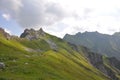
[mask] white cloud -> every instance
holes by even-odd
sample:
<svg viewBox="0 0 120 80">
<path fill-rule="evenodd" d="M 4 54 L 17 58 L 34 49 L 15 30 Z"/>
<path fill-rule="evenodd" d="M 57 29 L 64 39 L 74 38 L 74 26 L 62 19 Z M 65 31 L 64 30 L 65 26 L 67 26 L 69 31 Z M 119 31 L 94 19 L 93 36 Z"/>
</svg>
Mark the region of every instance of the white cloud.
<svg viewBox="0 0 120 80">
<path fill-rule="evenodd" d="M 2 14 L 2 17 L 6 19 L 8 22 L 10 19 L 10 15 L 8 14 Z"/>
<path fill-rule="evenodd" d="M 25 28 L 29 28 L 38 26 L 42 26 L 46 25 L 45 26 L 54 24 L 55 23 L 58 21 L 62 20 L 64 17 L 68 17 L 67 16 L 66 10 L 65 12 L 64 10 L 60 4 L 53 2 L 49 2 L 46 0 L 47 1 L 39 0 L 0 0 L 0 11 L 5 12 L 3 13 L 8 12 L 6 13 L 10 14 L 11 18 L 15 20 L 21 27 Z M 4 17 L 6 17 L 5 14 Z M 9 5 L 6 5 L 7 4 Z"/>
<path fill-rule="evenodd" d="M 98 31 L 103 33 L 112 34 L 115 32 L 120 30 L 120 4 L 119 6 L 120 0 L 0 0 L 0 11 L 2 11 L 4 13 L 8 13 L 10 17 L 11 18 L 15 20 L 21 27 L 28 28 L 32 27 L 37 28 L 43 26 L 46 31 L 51 33 L 60 37 L 62 37 L 67 33 L 74 34 L 80 31 L 82 32 L 87 31 Z M 4 15 L 4 18 L 6 18 L 6 15 Z M 8 19 L 8 14 L 7 17 Z"/>
</svg>

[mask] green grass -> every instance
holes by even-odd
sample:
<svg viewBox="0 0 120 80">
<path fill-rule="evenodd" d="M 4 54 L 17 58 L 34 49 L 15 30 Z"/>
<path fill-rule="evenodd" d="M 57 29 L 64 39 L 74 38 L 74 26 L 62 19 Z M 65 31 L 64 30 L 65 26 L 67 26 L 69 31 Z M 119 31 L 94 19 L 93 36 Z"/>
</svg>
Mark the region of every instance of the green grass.
<svg viewBox="0 0 120 80">
<path fill-rule="evenodd" d="M 67 43 L 53 36 L 48 35 L 47 37 L 39 40 L 30 41 L 22 39 L 20 40 L 7 40 L 1 37 L 0 40 L 0 62 L 4 62 L 6 64 L 6 68 L 4 70 L 0 70 L 0 80 L 109 80 L 108 78 L 92 66 L 82 55 L 82 52 L 81 54 L 71 49 Z M 59 48 L 59 50 L 57 51 L 51 50 L 49 44 L 48 45 L 45 41 L 45 39 L 50 39 L 54 41 L 57 45 Z M 39 49 L 43 50 L 43 52 L 28 52 L 24 49 L 26 48 Z"/>
<path fill-rule="evenodd" d="M 40 40 L 34 40 L 30 41 L 26 40 L 22 40 L 20 41 L 22 45 L 23 44 L 25 46 L 36 50 L 37 49 L 44 50 L 42 51 L 50 50 L 50 47 L 48 43 L 43 39 L 38 39 Z"/>
</svg>

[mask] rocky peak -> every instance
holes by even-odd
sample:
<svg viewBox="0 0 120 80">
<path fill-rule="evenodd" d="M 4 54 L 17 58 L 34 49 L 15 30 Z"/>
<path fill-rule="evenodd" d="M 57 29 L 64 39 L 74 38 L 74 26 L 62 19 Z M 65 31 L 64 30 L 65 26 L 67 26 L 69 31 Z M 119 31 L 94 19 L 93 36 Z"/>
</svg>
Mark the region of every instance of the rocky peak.
<svg viewBox="0 0 120 80">
<path fill-rule="evenodd" d="M 97 31 L 93 32 L 89 32 L 87 31 L 81 34 L 89 36 L 90 35 L 93 36 L 97 36 L 101 34 Z"/>
<path fill-rule="evenodd" d="M 23 33 L 21 34 L 20 38 L 27 38 L 29 40 L 39 39 L 40 37 L 44 37 L 45 35 L 45 33 L 41 27 L 39 30 L 35 30 L 31 28 L 32 29 L 25 29 Z"/>
<path fill-rule="evenodd" d="M 0 28 L 0 35 L 1 35 L 7 39 L 11 39 L 9 38 L 11 37 L 9 33 L 5 32 L 6 31 L 2 28 Z"/>
<path fill-rule="evenodd" d="M 39 29 L 40 32 L 44 32 L 42 28 Z"/>
<path fill-rule="evenodd" d="M 70 34 L 65 34 L 65 37 L 68 37 L 69 35 Z"/>
<path fill-rule="evenodd" d="M 3 32 L 1 33 L 5 32 L 4 29 L 0 28 L 0 32 Z"/>
<path fill-rule="evenodd" d="M 112 35 L 114 36 L 120 36 L 120 32 L 117 32 Z"/>
<path fill-rule="evenodd" d="M 45 36 L 45 33 L 41 27 L 38 32 L 40 33 L 38 34 L 42 34 L 40 35 Z"/>
</svg>

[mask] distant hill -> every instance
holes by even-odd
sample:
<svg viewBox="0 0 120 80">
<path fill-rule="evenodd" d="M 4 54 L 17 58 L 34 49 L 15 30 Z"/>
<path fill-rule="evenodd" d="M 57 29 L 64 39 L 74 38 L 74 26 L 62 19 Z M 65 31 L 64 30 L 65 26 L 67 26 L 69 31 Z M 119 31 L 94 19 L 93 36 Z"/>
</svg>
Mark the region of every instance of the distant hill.
<svg viewBox="0 0 120 80">
<path fill-rule="evenodd" d="M 87 48 L 82 46 L 72 44 L 67 42 L 62 39 L 58 38 L 43 31 L 42 28 L 40 30 L 28 29 L 27 29 L 22 33 L 20 37 L 14 36 L 12 36 L 5 32 L 4 29 L 0 29 L 2 30 L 0 33 L 0 62 L 4 64 L 5 64 L 4 70 L 3 68 L 0 68 L 0 80 L 119 80 L 120 78 L 120 65 L 119 67 L 120 62 L 115 58 L 109 58 L 99 54 L 92 52 Z"/>
<path fill-rule="evenodd" d="M 88 32 L 80 33 L 80 32 L 74 35 L 71 35 L 67 34 L 64 36 L 64 40 L 68 42 L 72 43 L 76 45 L 80 45 L 88 47 L 89 49 L 100 54 L 105 55 L 111 57 L 115 57 L 120 60 L 120 33 L 118 32 L 112 35 L 103 34 L 96 32 Z"/>
</svg>

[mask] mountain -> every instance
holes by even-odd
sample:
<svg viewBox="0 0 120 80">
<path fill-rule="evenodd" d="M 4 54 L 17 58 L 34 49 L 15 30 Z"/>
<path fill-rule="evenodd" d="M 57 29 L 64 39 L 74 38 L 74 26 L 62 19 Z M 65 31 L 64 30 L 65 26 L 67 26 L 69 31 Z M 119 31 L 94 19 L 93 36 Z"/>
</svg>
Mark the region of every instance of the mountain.
<svg viewBox="0 0 120 80">
<path fill-rule="evenodd" d="M 7 32 L 6 33 L 4 29 L 0 28 L 0 36 L 1 36 L 7 39 L 10 39 L 10 36 Z"/>
<path fill-rule="evenodd" d="M 45 33 L 41 27 L 38 31 L 37 31 L 33 29 L 32 29 L 28 30 L 30 29 L 25 29 L 23 33 L 22 33 L 20 37 L 22 38 L 26 38 L 30 40 L 41 38 L 39 37 L 42 36 L 40 37 L 45 36 Z"/>
<path fill-rule="evenodd" d="M 2 34 L 8 34 L 2 29 L 4 31 L 0 32 L 0 63 L 2 63 L 6 66 L 3 68 L 1 68 L 2 64 L 0 64 L 0 80 L 120 80 L 120 66 L 117 64 L 120 64 L 120 63 L 116 58 L 112 58 L 106 57 L 102 55 L 92 52 L 87 48 L 82 46 L 72 44 L 67 42 L 62 39 L 58 38 L 43 31 L 42 27 L 40 30 L 28 29 L 27 29 L 22 33 L 20 37 L 14 36 L 9 35 L 9 39 L 4 35 Z"/>
<path fill-rule="evenodd" d="M 91 50 L 100 54 L 105 55 L 109 57 L 115 57 L 120 60 L 120 33 L 118 32 L 112 35 L 103 34 L 96 32 L 88 32 L 80 33 L 80 32 L 74 35 L 71 35 L 67 34 L 64 36 L 64 40 L 71 43 L 78 45 L 82 45 L 87 47 Z"/>
</svg>

